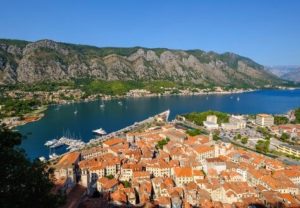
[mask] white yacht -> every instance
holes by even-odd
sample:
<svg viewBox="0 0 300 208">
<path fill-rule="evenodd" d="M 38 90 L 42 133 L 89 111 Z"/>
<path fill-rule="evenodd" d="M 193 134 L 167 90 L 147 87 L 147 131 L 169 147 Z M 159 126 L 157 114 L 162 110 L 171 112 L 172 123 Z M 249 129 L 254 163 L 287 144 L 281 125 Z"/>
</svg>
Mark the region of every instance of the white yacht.
<svg viewBox="0 0 300 208">
<path fill-rule="evenodd" d="M 74 112 L 74 115 L 77 115 L 78 111 L 76 109 Z"/>
<path fill-rule="evenodd" d="M 50 159 L 54 159 L 58 157 L 59 156 L 55 153 L 51 154 L 49 156 Z"/>
<path fill-rule="evenodd" d="M 40 158 L 39 156 L 39 160 L 42 162 L 45 162 L 46 160 L 46 158 L 42 156 Z"/>
<path fill-rule="evenodd" d="M 51 146 L 58 142 L 58 140 L 56 139 L 51 140 L 48 141 L 43 145 L 47 146 Z"/>
<path fill-rule="evenodd" d="M 93 133 L 100 135 L 104 135 L 107 134 L 105 130 L 101 128 L 93 130 Z"/>
</svg>

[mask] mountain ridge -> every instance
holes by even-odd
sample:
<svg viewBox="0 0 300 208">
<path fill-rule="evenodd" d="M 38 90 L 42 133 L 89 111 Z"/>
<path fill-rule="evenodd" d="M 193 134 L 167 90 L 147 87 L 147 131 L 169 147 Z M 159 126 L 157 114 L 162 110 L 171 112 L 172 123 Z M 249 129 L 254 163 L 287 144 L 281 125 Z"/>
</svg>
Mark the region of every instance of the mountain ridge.
<svg viewBox="0 0 300 208">
<path fill-rule="evenodd" d="M 298 82 L 299 84 L 300 80 L 300 65 L 282 65 L 280 66 L 274 66 L 266 67 L 266 69 L 280 78 L 283 79 L 290 81 Z"/>
<path fill-rule="evenodd" d="M 0 39 L 0 84 L 30 83 L 34 83 L 42 81 L 55 81 L 82 78 L 90 78 L 104 80 L 140 80 L 144 81 L 157 80 L 168 80 L 176 82 L 188 82 L 206 86 L 210 85 L 229 86 L 261 86 L 266 85 L 281 84 L 283 81 L 265 70 L 263 66 L 246 57 L 236 54 L 228 52 L 220 54 L 211 51 L 207 52 L 199 49 L 187 50 L 160 48 L 147 48 L 138 46 L 134 47 L 100 47 L 76 44 L 56 42 L 48 39 L 41 40 L 34 42 L 20 40 L 4 39 Z"/>
</svg>

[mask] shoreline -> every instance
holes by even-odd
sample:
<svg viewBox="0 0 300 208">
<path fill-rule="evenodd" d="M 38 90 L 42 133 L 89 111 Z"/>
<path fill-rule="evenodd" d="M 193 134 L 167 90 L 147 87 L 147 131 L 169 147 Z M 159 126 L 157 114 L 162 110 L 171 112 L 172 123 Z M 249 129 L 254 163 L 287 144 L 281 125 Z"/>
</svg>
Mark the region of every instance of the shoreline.
<svg viewBox="0 0 300 208">
<path fill-rule="evenodd" d="M 38 121 L 44 117 L 45 115 L 44 111 L 45 112 L 48 109 L 49 105 L 43 105 L 38 109 L 30 113 L 21 116 L 24 118 L 21 120 L 20 121 L 21 117 L 6 117 L 1 120 L 0 124 L 4 124 L 10 129 L 14 129 L 14 128 Z"/>
<path fill-rule="evenodd" d="M 153 97 L 159 97 L 178 96 L 194 96 L 213 95 L 220 95 L 239 94 L 251 92 L 263 90 L 261 89 L 250 89 L 248 90 L 226 91 L 220 91 L 202 92 L 182 93 L 177 93 L 171 94 L 173 93 L 159 94 L 155 93 L 140 95 L 104 95 L 101 97 L 100 97 L 93 99 L 85 99 L 70 101 L 60 103 L 48 104 L 51 105 L 64 105 L 78 103 L 86 102 L 90 102 L 98 100 L 115 100 L 127 98 L 134 98 Z"/>
<path fill-rule="evenodd" d="M 29 115 L 28 116 L 24 115 L 25 119 L 21 120 L 14 120 L 15 123 L 12 124 L 6 123 L 5 122 L 5 120 L 15 119 L 17 117 L 9 117 L 3 118 L 1 123 L 4 123 L 6 124 L 7 127 L 11 129 L 31 123 L 38 121 L 44 117 L 45 116 L 44 112 L 50 107 L 48 106 L 56 106 L 73 104 L 93 102 L 94 101 L 100 100 L 104 101 L 109 100 L 114 100 L 130 98 L 158 97 L 179 96 L 190 96 L 221 95 L 240 94 L 258 91 L 263 90 L 273 90 L 271 89 L 280 90 L 293 90 L 300 89 L 300 88 L 292 88 L 294 89 L 286 88 L 270 88 L 266 89 L 260 88 L 258 89 L 252 89 L 225 91 L 221 91 L 199 92 L 189 92 L 173 93 L 175 94 L 169 93 L 165 93 L 161 94 L 153 93 L 142 95 L 114 95 L 116 96 L 108 95 L 103 95 L 100 97 L 96 97 L 89 99 L 74 100 L 70 101 L 63 100 L 63 102 L 61 102 L 53 103 L 41 106 L 42 110 L 38 113 L 37 113 L 33 116 L 31 115 L 35 113 L 36 112 L 29 113 Z"/>
</svg>

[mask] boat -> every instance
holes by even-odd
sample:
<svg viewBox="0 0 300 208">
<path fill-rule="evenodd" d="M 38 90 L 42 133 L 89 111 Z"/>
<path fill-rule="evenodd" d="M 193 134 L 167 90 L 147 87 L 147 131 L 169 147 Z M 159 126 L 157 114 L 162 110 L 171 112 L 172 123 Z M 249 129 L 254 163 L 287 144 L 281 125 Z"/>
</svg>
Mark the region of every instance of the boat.
<svg viewBox="0 0 300 208">
<path fill-rule="evenodd" d="M 50 159 L 54 159 L 58 157 L 59 156 L 55 153 L 51 154 L 49 156 Z"/>
<path fill-rule="evenodd" d="M 241 98 L 237 97 L 237 101 L 241 100 L 239 99 Z"/>
<path fill-rule="evenodd" d="M 102 104 L 101 103 L 100 108 L 104 108 L 105 106 L 106 105 Z"/>
<path fill-rule="evenodd" d="M 58 142 L 58 140 L 56 139 L 51 140 L 48 141 L 43 145 L 47 146 L 51 146 Z"/>
<path fill-rule="evenodd" d="M 105 130 L 101 128 L 97 129 L 96 129 L 92 131 L 94 133 L 99 135 L 103 135 L 107 134 Z"/>
<path fill-rule="evenodd" d="M 39 156 L 39 160 L 42 162 L 45 162 L 46 160 L 46 158 L 42 156 L 40 158 Z"/>
<path fill-rule="evenodd" d="M 124 104 L 120 101 L 117 103 L 122 106 Z"/>
<path fill-rule="evenodd" d="M 56 148 L 61 146 L 64 145 L 67 138 L 68 137 L 63 137 L 65 136 L 62 137 L 55 142 L 54 144 L 48 146 L 51 148 Z"/>
<path fill-rule="evenodd" d="M 74 115 L 77 115 L 78 111 L 76 109 L 74 112 Z"/>
</svg>

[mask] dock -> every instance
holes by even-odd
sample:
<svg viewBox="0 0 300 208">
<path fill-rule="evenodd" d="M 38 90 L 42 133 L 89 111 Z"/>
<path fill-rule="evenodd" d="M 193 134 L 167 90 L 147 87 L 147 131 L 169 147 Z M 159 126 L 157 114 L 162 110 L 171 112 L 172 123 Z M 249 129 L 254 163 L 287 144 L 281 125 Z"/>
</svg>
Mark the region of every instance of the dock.
<svg viewBox="0 0 300 208">
<path fill-rule="evenodd" d="M 96 145 L 103 142 L 108 140 L 112 138 L 133 130 L 137 128 L 141 125 L 155 121 L 155 119 L 160 118 L 165 121 L 168 121 L 170 110 L 168 110 L 153 116 L 141 121 L 135 123 L 131 125 L 126 127 L 110 133 L 104 136 L 100 136 L 94 139 L 92 139 L 87 143 L 82 142 L 84 141 L 78 140 L 74 140 L 82 143 L 74 148 L 72 148 L 68 151 L 58 156 L 62 156 L 72 151 L 81 150 L 87 147 L 87 146 Z M 62 138 L 58 140 L 61 143 L 63 143 L 63 145 L 69 145 L 67 146 L 73 145 L 69 142 L 74 141 L 73 139 L 69 139 L 65 137 L 62 137 Z M 50 160 L 53 160 L 57 158 L 55 158 L 50 158 Z M 61 141 L 59 140 L 64 139 Z"/>
<path fill-rule="evenodd" d="M 87 144 L 88 145 L 92 145 L 97 144 L 97 143 L 106 141 L 112 138 L 113 137 L 115 137 L 129 131 L 131 131 L 135 129 L 141 125 L 152 122 L 158 117 L 164 117 L 164 120 L 167 121 L 170 113 L 170 110 L 168 110 L 148 118 L 144 120 L 137 122 L 136 122 L 133 124 L 124 128 L 118 130 L 114 132 L 112 132 L 104 136 L 101 136 L 95 139 L 91 139 Z"/>
</svg>

